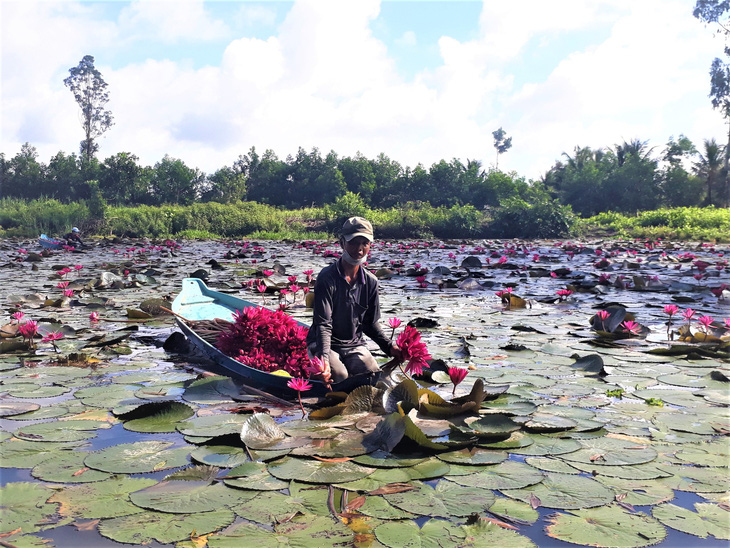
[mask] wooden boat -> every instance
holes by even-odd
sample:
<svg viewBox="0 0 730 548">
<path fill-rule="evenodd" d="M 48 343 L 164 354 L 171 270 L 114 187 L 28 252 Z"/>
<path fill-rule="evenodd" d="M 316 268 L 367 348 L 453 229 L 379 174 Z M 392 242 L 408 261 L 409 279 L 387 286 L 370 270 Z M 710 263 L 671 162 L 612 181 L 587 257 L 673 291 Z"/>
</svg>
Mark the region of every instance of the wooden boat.
<svg viewBox="0 0 730 548">
<path fill-rule="evenodd" d="M 179 327 L 190 343 L 200 350 L 228 375 L 255 389 L 261 390 L 275 396 L 293 397 L 296 393 L 287 386 L 290 377 L 280 376 L 250 367 L 237 361 L 222 352 L 195 333 L 186 321 L 221 319 L 232 321 L 235 312 L 245 308 L 259 305 L 230 295 L 209 289 L 202 280 L 195 278 L 185 278 L 182 283 L 182 290 L 175 298 L 171 307 Z M 331 390 L 348 392 L 361 385 L 377 383 L 379 375 L 357 375 L 332 385 Z M 304 396 L 323 396 L 330 391 L 325 383 L 311 379 L 312 389 L 303 393 Z"/>
<path fill-rule="evenodd" d="M 38 240 L 40 245 L 45 249 L 56 250 L 63 249 L 65 242 L 58 240 L 53 239 L 42 233 Z"/>
</svg>

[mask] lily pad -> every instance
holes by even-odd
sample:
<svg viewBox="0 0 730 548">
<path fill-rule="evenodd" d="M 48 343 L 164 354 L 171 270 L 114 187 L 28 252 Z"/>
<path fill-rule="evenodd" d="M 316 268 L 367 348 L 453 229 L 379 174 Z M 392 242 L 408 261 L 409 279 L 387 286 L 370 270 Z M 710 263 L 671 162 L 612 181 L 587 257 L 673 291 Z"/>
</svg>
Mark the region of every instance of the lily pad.
<svg viewBox="0 0 730 548">
<path fill-rule="evenodd" d="M 548 508 L 569 509 L 578 509 L 602 506 L 611 502 L 614 498 L 614 493 L 602 484 L 592 479 L 576 475 L 555 473 L 547 473 L 541 483 L 521 489 L 501 489 L 502 493 L 508 496 L 531 504 L 536 496 L 541 505 Z"/>
<path fill-rule="evenodd" d="M 280 480 L 271 476 L 265 464 L 257 462 L 245 462 L 228 471 L 222 478 L 224 483 L 229 486 L 241 489 L 249 489 L 259 491 L 277 491 L 289 487 L 289 482 Z"/>
<path fill-rule="evenodd" d="M 285 457 L 269 463 L 269 471 L 273 476 L 283 480 L 295 480 L 311 483 L 331 483 L 352 481 L 363 478 L 373 473 L 376 469 L 361 466 L 351 462 L 325 462 L 313 460 L 307 460 L 289 457 Z"/>
<path fill-rule="evenodd" d="M 730 512 L 716 504 L 706 503 L 695 503 L 696 512 L 670 503 L 655 506 L 652 510 L 652 515 L 663 524 L 673 529 L 702 538 L 710 536 L 724 540 L 730 540 L 730 529 L 728 525 L 730 521 Z"/>
<path fill-rule="evenodd" d="M 639 442 L 633 442 L 620 439 L 603 437 L 590 440 L 581 440 L 581 449 L 561 456 L 563 459 L 588 464 L 593 462 L 609 466 L 639 464 L 653 461 L 658 453 L 652 448 Z"/>
<path fill-rule="evenodd" d="M 440 481 L 435 488 L 420 482 L 414 482 L 415 490 L 383 495 L 390 504 L 405 511 L 415 514 L 424 516 L 448 518 L 455 516 L 464 517 L 474 513 L 481 514 L 495 501 L 494 494 L 488 489 L 462 486 L 448 481 Z"/>
<path fill-rule="evenodd" d="M 221 484 L 212 484 L 207 481 L 188 481 L 176 479 L 163 481 L 130 494 L 130 499 L 134 504 L 143 508 L 169 513 L 179 514 L 202 513 L 218 510 L 248 501 L 255 497 L 259 493 L 234 489 Z"/>
<path fill-rule="evenodd" d="M 25 534 L 43 530 L 58 525 L 53 517 L 58 509 L 56 504 L 45 502 L 54 494 L 52 490 L 38 483 L 17 482 L 7 484 L 0 488 L 0 509 L 2 509 L 2 521 L 0 525 L 0 533 L 8 533 L 20 528 Z"/>
<path fill-rule="evenodd" d="M 88 453 L 80 451 L 62 451 L 54 454 L 53 458 L 48 459 L 36 465 L 31 471 L 32 476 L 42 481 L 64 483 L 83 483 L 100 481 L 110 477 L 109 473 L 91 469 L 85 466 L 83 461 Z"/>
<path fill-rule="evenodd" d="M 445 521 L 431 519 L 420 528 L 415 522 L 409 521 L 387 522 L 377 527 L 374 532 L 378 541 L 384 545 L 393 548 L 416 546 L 458 546 L 463 544 L 466 534 L 459 526 Z"/>
<path fill-rule="evenodd" d="M 235 518 L 233 512 L 227 509 L 222 509 L 216 511 L 187 514 L 174 514 L 148 511 L 136 514 L 104 520 L 98 525 L 99 532 L 102 536 L 121 543 L 140 545 L 149 544 L 155 541 L 162 544 L 167 544 L 187 540 L 191 538 L 191 532 L 201 536 L 217 531 L 231 524 Z"/>
<path fill-rule="evenodd" d="M 158 402 L 146 403 L 129 413 L 119 416 L 125 421 L 123 425 L 125 429 L 136 432 L 151 433 L 157 433 L 174 432 L 177 426 L 180 422 L 193 416 L 195 412 L 193 408 L 188 405 L 181 402 L 167 401 L 165 402 Z"/>
<path fill-rule="evenodd" d="M 112 473 L 125 473 L 130 474 L 151 472 L 187 465 L 190 450 L 186 447 L 172 449 L 173 442 L 147 441 L 112 446 L 90 454 L 84 459 L 84 464 L 91 468 Z"/>
<path fill-rule="evenodd" d="M 487 489 L 518 489 L 539 483 L 543 480 L 544 475 L 533 467 L 523 463 L 512 461 L 505 461 L 497 465 L 485 467 L 478 473 L 466 476 L 446 476 L 446 479 L 467 487 L 477 487 Z"/>
<path fill-rule="evenodd" d="M 37 410 L 41 407 L 39 404 L 30 402 L 21 402 L 7 400 L 3 401 L 0 401 L 0 417 L 5 417 L 19 415 Z"/>
<path fill-rule="evenodd" d="M 331 517 L 298 516 L 277 525 L 273 532 L 249 523 L 241 523 L 213 535 L 207 538 L 209 548 L 234 548 L 244 546 L 260 546 L 294 547 L 307 546 L 313 543 L 322 548 L 333 548 L 342 546 L 352 542 L 354 535 L 352 531 L 339 521 L 333 521 Z"/>
<path fill-rule="evenodd" d="M 60 503 L 60 514 L 76 519 L 102 519 L 129 515 L 143 512 L 143 510 L 129 501 L 129 493 L 154 485 L 156 480 L 145 478 L 115 477 L 107 480 L 70 486 L 55 493 L 49 500 Z"/>
<path fill-rule="evenodd" d="M 571 543 L 589 546 L 619 546 L 628 548 L 650 546 L 661 542 L 666 536 L 666 530 L 658 521 L 641 512 L 631 513 L 617 506 L 602 507 L 555 514 L 547 518 L 550 524 L 546 529 L 548 536 Z"/>
</svg>

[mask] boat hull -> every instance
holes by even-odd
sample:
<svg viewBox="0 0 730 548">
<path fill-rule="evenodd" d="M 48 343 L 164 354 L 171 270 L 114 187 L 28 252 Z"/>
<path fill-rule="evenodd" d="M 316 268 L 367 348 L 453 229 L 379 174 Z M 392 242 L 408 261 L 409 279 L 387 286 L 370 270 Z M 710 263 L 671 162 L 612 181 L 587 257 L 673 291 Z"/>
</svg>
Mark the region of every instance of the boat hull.
<svg viewBox="0 0 730 548">
<path fill-rule="evenodd" d="M 254 388 L 278 396 L 291 397 L 297 394 L 286 385 L 290 378 L 269 373 L 247 366 L 228 356 L 199 336 L 180 317 L 193 321 L 220 319 L 232 321 L 236 311 L 249 307 L 258 305 L 231 295 L 210 290 L 202 280 L 195 278 L 185 278 L 181 291 L 172 303 L 172 311 L 181 317 L 176 316 L 177 324 L 190 343 L 198 349 L 208 358 L 234 378 Z M 333 385 L 331 390 L 348 392 L 358 386 L 377 383 L 379 375 L 357 375 Z M 304 394 L 307 396 L 322 396 L 331 391 L 324 382 L 309 379 L 313 387 Z"/>
<path fill-rule="evenodd" d="M 58 240 L 54 240 L 48 237 L 43 233 L 39 238 L 39 244 L 45 249 L 58 250 L 63 249 L 64 242 Z"/>
</svg>

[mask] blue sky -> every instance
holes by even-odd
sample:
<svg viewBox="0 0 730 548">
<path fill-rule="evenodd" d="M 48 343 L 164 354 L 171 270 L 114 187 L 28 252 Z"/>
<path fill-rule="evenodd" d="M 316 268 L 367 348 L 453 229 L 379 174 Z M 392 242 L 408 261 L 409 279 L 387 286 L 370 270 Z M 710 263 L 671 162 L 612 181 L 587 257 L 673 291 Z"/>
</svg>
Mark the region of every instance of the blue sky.
<svg viewBox="0 0 730 548">
<path fill-rule="evenodd" d="M 63 80 L 84 55 L 91 54 L 108 85 L 115 124 L 99 142 L 101 160 L 119 152 L 132 152 L 143 165 L 153 165 L 167 154 L 208 173 L 229 165 L 253 146 L 260 150 L 271 149 L 282 159 L 313 147 L 348 157 L 359 152 L 371 158 L 383 153 L 405 166 L 429 165 L 442 159 L 480 160 L 486 168 L 495 163 L 492 132 L 501 126 L 513 140 L 513 147 L 499 158 L 499 167 L 536 180 L 574 146 L 609 147 L 630 139 L 646 140 L 658 154 L 671 136 L 686 135 L 700 148 L 704 139 L 727 140 L 722 117 L 710 106 L 708 72 L 712 59 L 722 53 L 723 41 L 691 16 L 695 0 L 525 0 L 515 3 L 492 0 L 474 1 L 311 0 L 287 2 L 161 0 L 88 2 L 49 0 L 3 0 L 0 4 L 1 81 L 0 152 L 11 158 L 25 141 L 35 146 L 43 163 L 59 152 L 76 152 L 82 136 L 77 107 Z"/>
</svg>

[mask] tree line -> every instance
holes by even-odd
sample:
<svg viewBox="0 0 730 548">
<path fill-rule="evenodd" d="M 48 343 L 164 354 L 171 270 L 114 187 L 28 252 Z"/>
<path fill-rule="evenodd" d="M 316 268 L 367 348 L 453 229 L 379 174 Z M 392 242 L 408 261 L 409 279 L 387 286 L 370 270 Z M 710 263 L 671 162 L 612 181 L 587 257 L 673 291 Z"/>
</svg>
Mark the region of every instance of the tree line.
<svg viewBox="0 0 730 548">
<path fill-rule="evenodd" d="M 127 152 L 117 153 L 103 160 L 59 152 L 46 164 L 40 161 L 35 147 L 27 143 L 10 159 L 0 152 L 0 196 L 27 199 L 48 197 L 67 202 L 100 198 L 113 205 L 187 205 L 197 202 L 228 203 L 245 200 L 292 209 L 330 204 L 348 192 L 359 195 L 365 205 L 372 208 L 387 208 L 415 201 L 426 202 L 435 207 L 471 204 L 478 209 L 500 206 L 506 199 L 517 198 L 530 202 L 548 199 L 572 207 L 574 212 L 587 216 L 610 210 L 627 213 L 664 207 L 701 206 L 727 206 L 727 196 L 723 188 L 724 147 L 713 139 L 705 140 L 701 152 L 684 136 L 671 140 L 658 153 L 645 142 L 636 140 L 605 148 L 577 147 L 553 165 L 540 180 L 534 181 L 493 168 L 484 169 L 478 160 L 441 160 L 429 166 L 405 167 L 383 154 L 371 159 L 361 155 L 339 157 L 333 150 L 323 155 L 316 147 L 309 151 L 300 148 L 296 155 L 282 160 L 270 149 L 260 154 L 254 146 L 232 164 L 209 174 L 188 166 L 183 160 L 166 156 L 153 166 L 141 165 L 137 156 Z"/>
</svg>

